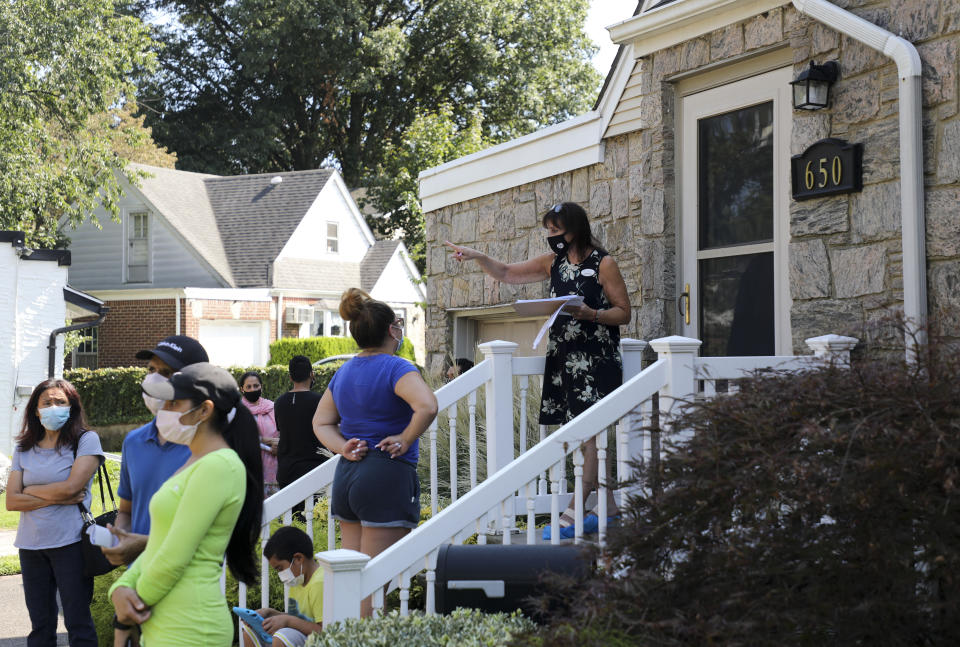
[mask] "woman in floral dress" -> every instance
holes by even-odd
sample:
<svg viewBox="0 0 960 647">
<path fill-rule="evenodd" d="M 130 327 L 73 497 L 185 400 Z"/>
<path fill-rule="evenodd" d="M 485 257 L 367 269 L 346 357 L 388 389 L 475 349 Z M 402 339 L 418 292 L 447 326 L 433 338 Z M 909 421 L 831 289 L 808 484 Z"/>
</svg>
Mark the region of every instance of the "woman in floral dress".
<svg viewBox="0 0 960 647">
<path fill-rule="evenodd" d="M 565 202 L 553 206 L 542 218 L 551 252 L 519 263 L 506 264 L 473 249 L 448 243 L 457 261 L 476 260 L 483 271 L 498 281 L 514 284 L 537 282 L 550 277 L 550 296 L 581 295 L 585 305 L 565 310 L 571 317 L 559 316 L 551 327 L 547 349 L 539 424 L 558 425 L 566 423 L 620 386 L 622 382 L 622 365 L 619 347 L 619 326 L 629 322 L 631 309 L 625 284 L 616 262 L 593 237 L 586 211 L 577 203 Z M 598 481 L 595 440 L 591 439 L 585 446 L 584 495 L 596 489 Z M 561 536 L 573 536 L 573 502 L 561 516 Z M 596 516 L 591 522 L 585 521 L 585 530 L 596 530 Z M 608 509 L 614 515 L 616 509 L 610 496 Z"/>
</svg>

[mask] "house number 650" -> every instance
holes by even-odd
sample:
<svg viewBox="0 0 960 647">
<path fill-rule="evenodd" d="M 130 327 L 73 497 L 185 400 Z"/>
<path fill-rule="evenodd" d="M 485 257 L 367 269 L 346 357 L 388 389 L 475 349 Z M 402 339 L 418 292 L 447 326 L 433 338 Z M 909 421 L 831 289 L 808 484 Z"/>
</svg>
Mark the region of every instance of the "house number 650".
<svg viewBox="0 0 960 647">
<path fill-rule="evenodd" d="M 839 185 L 842 179 L 842 161 L 840 156 L 834 156 L 832 159 L 824 158 L 819 159 L 818 167 L 815 173 L 812 167 L 813 161 L 808 161 L 805 168 L 804 177 L 806 189 L 811 190 L 816 185 L 817 189 L 827 187 L 828 181 L 832 180 L 833 185 Z M 816 174 L 819 174 L 821 180 L 818 184 Z M 828 174 L 827 164 L 829 160 L 829 172 Z"/>
</svg>

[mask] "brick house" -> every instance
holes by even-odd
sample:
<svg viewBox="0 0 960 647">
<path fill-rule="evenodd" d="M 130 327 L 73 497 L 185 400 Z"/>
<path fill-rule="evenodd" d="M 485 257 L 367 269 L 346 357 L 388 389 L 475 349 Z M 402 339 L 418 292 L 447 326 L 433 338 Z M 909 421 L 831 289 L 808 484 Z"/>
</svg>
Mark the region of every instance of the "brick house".
<svg viewBox="0 0 960 647">
<path fill-rule="evenodd" d="M 340 296 L 347 287 L 361 287 L 402 313 L 419 358 L 423 358 L 423 287 L 401 241 L 375 239 L 338 173 L 332 169 L 227 177 L 134 165 L 146 175 L 137 186 L 125 182 L 119 223 L 97 212 L 98 227 L 91 219 L 70 233 L 73 262 L 68 273 L 71 284 L 104 301 L 111 310 L 102 324 L 69 360 L 75 366 L 102 367 L 135 365 L 134 353 L 171 334 L 186 334 L 201 340 L 214 362 L 224 365 L 265 365 L 269 356 L 269 342 L 280 338 L 348 334 L 337 310 Z"/>
<path fill-rule="evenodd" d="M 428 304 L 426 341 L 429 369 L 441 366 L 446 355 L 471 355 L 477 343 L 497 338 L 524 342 L 540 324 L 519 319 L 508 305 L 515 299 L 547 296 L 547 284 L 501 285 L 470 263 L 458 268 L 441 244 L 445 239 L 478 248 L 505 262 L 517 262 L 547 251 L 539 217 L 557 201 L 573 200 L 586 207 L 597 237 L 615 257 L 624 276 L 633 308 L 633 320 L 621 332 L 646 340 L 676 333 L 704 340 L 703 355 L 765 355 L 804 352 L 803 339 L 828 332 L 861 334 L 864 325 L 899 310 L 915 323 L 945 309 L 960 313 L 960 116 L 958 112 L 960 0 L 642 0 L 631 18 L 607 28 L 620 49 L 592 112 L 422 173 L 419 190 L 426 214 Z M 794 109 L 791 84 L 811 65 L 837 62 L 840 77 L 830 85 L 831 100 L 825 110 Z M 831 174 L 856 173 L 833 159 L 803 161 L 815 143 L 829 138 L 862 148 L 862 187 L 829 193 Z M 796 199 L 791 157 L 800 156 L 799 181 L 825 190 Z M 940 320 L 955 331 L 960 321 Z"/>
</svg>

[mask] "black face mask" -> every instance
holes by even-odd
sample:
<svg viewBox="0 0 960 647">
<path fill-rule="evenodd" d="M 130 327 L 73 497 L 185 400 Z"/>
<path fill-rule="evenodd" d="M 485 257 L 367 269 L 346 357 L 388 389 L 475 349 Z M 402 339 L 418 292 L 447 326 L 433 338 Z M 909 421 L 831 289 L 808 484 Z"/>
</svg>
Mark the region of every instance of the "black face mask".
<svg viewBox="0 0 960 647">
<path fill-rule="evenodd" d="M 560 255 L 566 253 L 568 248 L 568 244 L 564 238 L 565 234 L 558 234 L 556 235 L 547 237 L 546 240 L 547 244 L 556 255 Z"/>
<path fill-rule="evenodd" d="M 261 398 L 262 389 L 251 391 L 244 391 L 243 395 L 249 402 L 254 403 Z"/>
</svg>

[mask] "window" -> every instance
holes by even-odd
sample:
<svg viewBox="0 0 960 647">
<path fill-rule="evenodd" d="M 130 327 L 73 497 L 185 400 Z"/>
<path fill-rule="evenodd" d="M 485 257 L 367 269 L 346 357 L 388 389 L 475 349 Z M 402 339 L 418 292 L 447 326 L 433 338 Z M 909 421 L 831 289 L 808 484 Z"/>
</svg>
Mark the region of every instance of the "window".
<svg viewBox="0 0 960 647">
<path fill-rule="evenodd" d="M 144 212 L 130 213 L 127 220 L 127 234 L 126 283 L 144 283 L 149 282 L 149 214 Z"/>
<path fill-rule="evenodd" d="M 324 317 L 325 313 L 323 310 L 315 309 L 314 311 L 313 332 L 313 336 L 324 336 Z"/>
<path fill-rule="evenodd" d="M 334 222 L 327 222 L 327 252 L 332 253 L 338 253 L 338 223 Z"/>
<path fill-rule="evenodd" d="M 98 368 L 98 327 L 92 327 L 79 330 L 79 334 L 83 337 L 82 343 L 74 349 L 72 359 L 72 367 L 94 369 Z"/>
<path fill-rule="evenodd" d="M 346 328 L 342 319 L 338 312 L 331 312 L 331 322 L 329 336 L 346 336 Z"/>
</svg>

